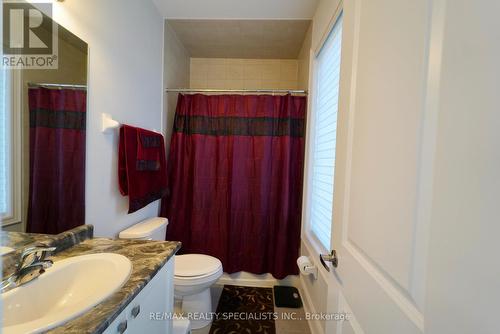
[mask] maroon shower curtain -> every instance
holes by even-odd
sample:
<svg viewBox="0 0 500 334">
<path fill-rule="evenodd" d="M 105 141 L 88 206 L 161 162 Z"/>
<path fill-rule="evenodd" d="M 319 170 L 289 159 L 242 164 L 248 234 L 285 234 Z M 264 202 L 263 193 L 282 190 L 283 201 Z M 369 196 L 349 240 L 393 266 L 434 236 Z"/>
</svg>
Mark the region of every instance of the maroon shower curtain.
<svg viewBox="0 0 500 334">
<path fill-rule="evenodd" d="M 57 234 L 85 223 L 85 139 L 86 117 L 86 91 L 65 89 L 58 90 L 41 88 L 29 89 L 30 129 L 30 175 L 27 232 L 38 233 Z"/>
<path fill-rule="evenodd" d="M 162 200 L 162 215 L 169 219 L 167 239 L 183 241 L 182 252 L 208 254 L 221 259 L 226 273 L 245 271 L 257 274 L 268 273 L 279 279 L 291 274 L 298 274 L 296 260 L 299 254 L 300 240 L 304 145 L 304 122 L 307 98 L 295 96 L 251 96 L 229 95 L 208 96 L 198 94 L 179 96 L 169 157 L 168 170 L 169 194 Z"/>
</svg>

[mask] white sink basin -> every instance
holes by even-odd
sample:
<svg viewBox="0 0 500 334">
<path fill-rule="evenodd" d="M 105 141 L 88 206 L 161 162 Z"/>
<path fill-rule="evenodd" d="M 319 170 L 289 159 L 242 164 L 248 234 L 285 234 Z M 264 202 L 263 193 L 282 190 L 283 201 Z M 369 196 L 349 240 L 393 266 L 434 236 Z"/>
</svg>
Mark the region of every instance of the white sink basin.
<svg viewBox="0 0 500 334">
<path fill-rule="evenodd" d="M 36 279 L 29 283 L 2 294 L 1 299 L 3 307 L 3 324 L 2 333 L 6 334 L 23 333 L 36 333 L 48 330 L 64 323 L 84 313 L 111 295 L 122 287 L 129 278 L 132 267 L 130 260 L 120 254 L 102 253 L 74 257 L 55 262 L 53 266 Z"/>
</svg>

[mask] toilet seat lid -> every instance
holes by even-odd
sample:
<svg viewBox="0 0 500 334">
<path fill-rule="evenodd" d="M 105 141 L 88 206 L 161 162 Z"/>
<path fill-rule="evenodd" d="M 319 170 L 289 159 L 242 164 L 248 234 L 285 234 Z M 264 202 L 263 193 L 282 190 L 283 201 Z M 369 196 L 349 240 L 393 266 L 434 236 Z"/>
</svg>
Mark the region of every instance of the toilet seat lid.
<svg viewBox="0 0 500 334">
<path fill-rule="evenodd" d="M 175 276 L 186 277 L 201 276 L 211 274 L 218 271 L 222 266 L 222 264 L 220 260 L 214 257 L 206 255 L 200 254 L 187 254 L 183 255 L 177 255 L 175 258 Z"/>
</svg>

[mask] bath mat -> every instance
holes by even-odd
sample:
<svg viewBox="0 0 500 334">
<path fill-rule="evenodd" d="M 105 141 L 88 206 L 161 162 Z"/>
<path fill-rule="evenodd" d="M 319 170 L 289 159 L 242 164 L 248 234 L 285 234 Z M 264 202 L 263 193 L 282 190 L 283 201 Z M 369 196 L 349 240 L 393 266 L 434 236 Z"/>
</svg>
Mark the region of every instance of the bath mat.
<svg viewBox="0 0 500 334">
<path fill-rule="evenodd" d="M 228 334 L 232 333 L 237 334 L 275 334 L 273 290 L 269 288 L 246 287 L 225 285 L 218 304 L 217 311 L 217 316 L 214 320 L 210 330 L 210 334 Z"/>
<path fill-rule="evenodd" d="M 274 286 L 274 298 L 276 307 L 287 308 L 302 308 L 302 303 L 301 299 L 300 294 L 297 288 L 293 287 L 285 286 Z"/>
</svg>

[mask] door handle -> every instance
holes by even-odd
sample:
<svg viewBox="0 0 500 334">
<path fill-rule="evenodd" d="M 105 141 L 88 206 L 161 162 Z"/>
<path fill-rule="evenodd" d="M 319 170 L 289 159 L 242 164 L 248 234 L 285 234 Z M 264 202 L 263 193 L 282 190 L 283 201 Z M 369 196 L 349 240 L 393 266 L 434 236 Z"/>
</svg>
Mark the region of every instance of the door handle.
<svg viewBox="0 0 500 334">
<path fill-rule="evenodd" d="M 332 250 L 330 254 L 320 254 L 320 261 L 321 263 L 327 271 L 330 271 L 330 267 L 328 266 L 326 262 L 330 262 L 334 268 L 337 268 L 338 266 L 338 260 L 337 255 L 335 250 Z"/>
<path fill-rule="evenodd" d="M 135 306 L 132 310 L 131 313 L 131 314 L 134 319 L 138 316 L 141 310 L 140 305 Z"/>
<path fill-rule="evenodd" d="M 125 332 L 127 329 L 128 325 L 127 320 L 122 321 L 119 325 L 118 324 L 117 331 L 120 334 L 126 333 Z"/>
</svg>

